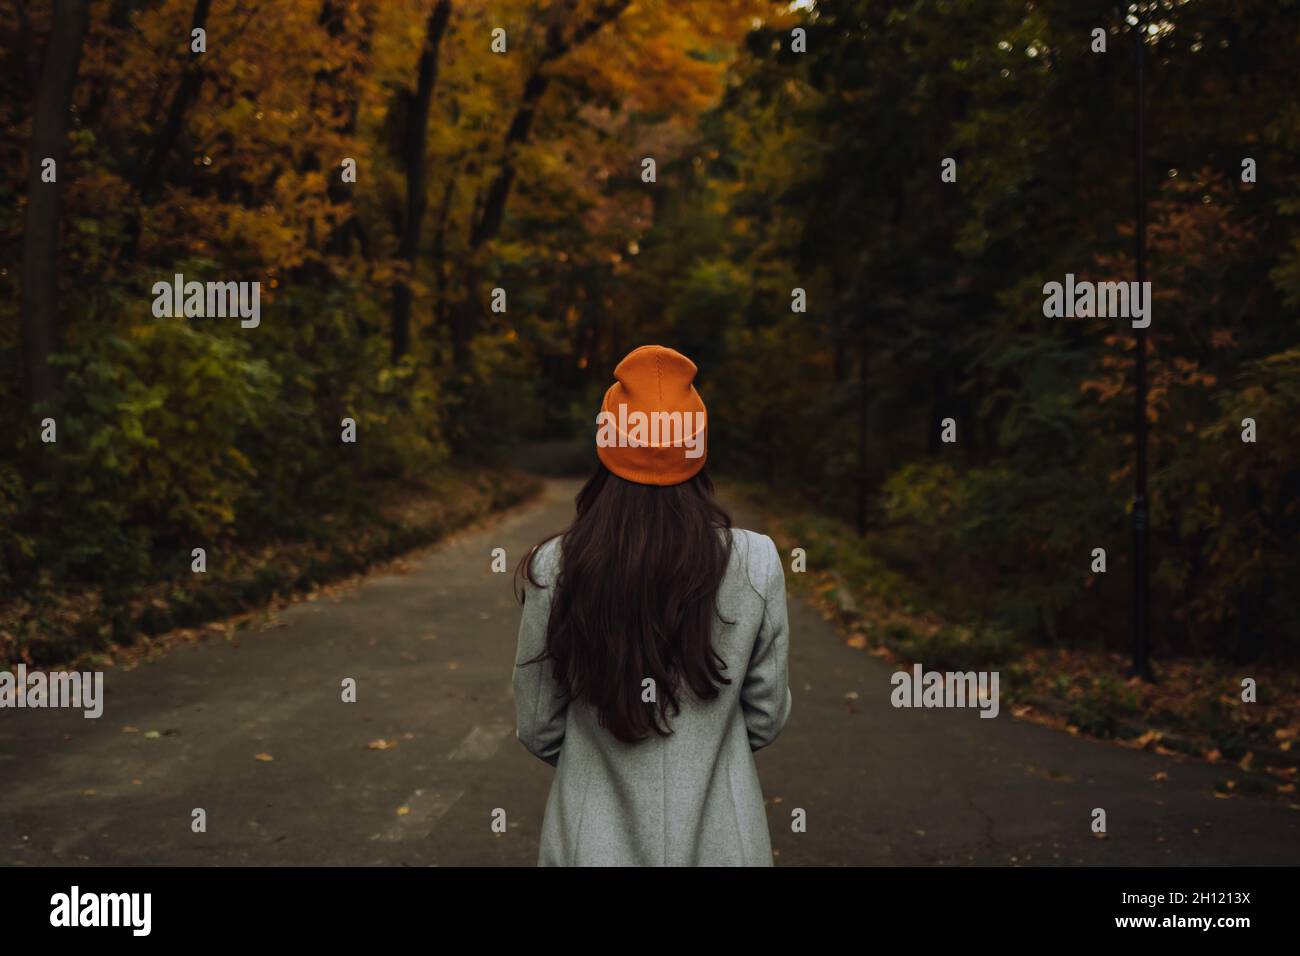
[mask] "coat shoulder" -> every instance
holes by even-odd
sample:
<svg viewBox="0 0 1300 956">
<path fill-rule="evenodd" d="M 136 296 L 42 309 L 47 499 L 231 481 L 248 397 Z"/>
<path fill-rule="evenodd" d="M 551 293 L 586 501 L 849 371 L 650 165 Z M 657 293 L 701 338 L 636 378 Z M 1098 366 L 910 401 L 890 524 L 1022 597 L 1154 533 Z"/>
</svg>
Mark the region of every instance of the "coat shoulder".
<svg viewBox="0 0 1300 956">
<path fill-rule="evenodd" d="M 532 577 L 544 588 L 549 588 L 559 576 L 561 565 L 561 546 L 562 538 L 557 535 L 536 546 L 528 559 L 531 563 Z"/>
<path fill-rule="evenodd" d="M 733 558 L 746 572 L 750 583 L 760 595 L 765 593 L 767 583 L 774 574 L 779 561 L 779 557 L 774 541 L 767 535 L 747 529 L 732 528 Z"/>
</svg>

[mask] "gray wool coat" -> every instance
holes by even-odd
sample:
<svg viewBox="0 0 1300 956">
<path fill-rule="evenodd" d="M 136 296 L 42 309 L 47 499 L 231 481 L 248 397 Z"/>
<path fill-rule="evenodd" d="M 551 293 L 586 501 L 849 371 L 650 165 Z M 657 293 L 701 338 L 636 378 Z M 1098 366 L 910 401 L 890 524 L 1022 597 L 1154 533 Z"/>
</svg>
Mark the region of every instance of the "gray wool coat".
<svg viewBox="0 0 1300 956">
<path fill-rule="evenodd" d="M 765 807 L 752 753 L 772 742 L 783 728 L 791 708 L 787 666 L 788 624 L 782 562 L 770 537 L 735 528 L 731 559 L 719 590 L 718 609 L 729 625 L 715 619 L 713 639 L 730 681 L 713 701 L 700 702 L 686 691 L 679 715 L 668 714 L 672 734 L 627 745 L 599 726 L 593 709 L 580 702 L 570 702 L 552 677 L 550 661 L 524 664 L 543 651 L 554 584 L 559 568 L 559 538 L 549 542 L 539 551 L 534 567 L 541 589 L 527 584 L 513 675 L 518 739 L 533 754 L 556 767 L 542 825 L 539 866 L 627 865 L 769 866 L 773 863 Z"/>
</svg>

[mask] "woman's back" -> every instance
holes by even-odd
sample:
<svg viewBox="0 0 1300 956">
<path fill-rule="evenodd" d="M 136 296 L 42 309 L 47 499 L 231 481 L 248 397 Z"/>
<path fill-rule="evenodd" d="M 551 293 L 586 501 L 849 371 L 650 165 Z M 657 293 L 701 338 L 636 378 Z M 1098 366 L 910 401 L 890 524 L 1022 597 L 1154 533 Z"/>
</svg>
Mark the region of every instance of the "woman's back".
<svg viewBox="0 0 1300 956">
<path fill-rule="evenodd" d="M 773 542 L 761 534 L 733 529 L 704 468 L 707 451 L 707 410 L 693 383 L 697 366 L 675 350 L 653 345 L 636 348 L 619 363 L 597 418 L 596 452 L 601 463 L 575 499 L 576 516 L 568 530 L 533 549 L 522 564 L 525 599 L 514 672 L 518 738 L 531 752 L 557 767 L 542 826 L 541 865 L 772 865 L 764 805 L 752 753 L 777 737 L 790 710 L 787 668 L 788 634 L 783 570 Z"/>
<path fill-rule="evenodd" d="M 562 563 L 561 538 L 552 539 L 539 548 L 532 565 L 535 583 L 527 584 L 514 676 L 519 739 L 532 753 L 557 766 L 544 820 L 539 863 L 545 865 L 772 865 L 765 811 L 752 753 L 771 742 L 781 730 L 792 706 L 787 677 L 788 629 L 782 564 L 771 538 L 750 531 L 725 529 L 732 539 L 728 563 L 717 592 L 711 645 L 725 666 L 716 698 L 702 701 L 687 689 L 678 691 L 680 710 L 669 713 L 670 734 L 626 744 L 601 726 L 595 708 L 581 701 L 572 701 L 552 676 L 552 661 L 544 657 L 551 607 Z M 663 689 L 642 680 L 641 700 L 651 709 Z"/>
</svg>

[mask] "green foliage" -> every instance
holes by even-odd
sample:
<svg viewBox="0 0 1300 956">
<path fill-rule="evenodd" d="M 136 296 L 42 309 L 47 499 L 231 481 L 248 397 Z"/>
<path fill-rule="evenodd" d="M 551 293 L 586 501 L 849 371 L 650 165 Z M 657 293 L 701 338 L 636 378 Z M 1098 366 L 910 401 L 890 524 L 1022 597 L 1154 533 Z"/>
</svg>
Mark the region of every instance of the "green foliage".
<svg viewBox="0 0 1300 956">
<path fill-rule="evenodd" d="M 995 669 L 1013 660 L 1021 644 L 1010 632 L 998 627 L 982 627 L 977 629 L 945 627 L 928 636 L 918 634 L 906 628 L 899 627 L 892 636 L 891 644 L 905 659 L 922 663 L 928 670 L 945 671 L 963 671 L 983 669 Z"/>
<path fill-rule="evenodd" d="M 0 526 L 9 530 L 0 539 L 0 591 L 9 592 L 14 586 L 17 577 L 25 567 L 29 567 L 37 552 L 38 540 L 34 534 L 19 532 L 20 520 L 29 507 L 27 487 L 19 470 L 9 463 L 0 463 Z"/>
<path fill-rule="evenodd" d="M 1131 687 L 1111 674 L 1100 674 L 1085 678 L 1076 678 L 1077 686 L 1066 685 L 1059 699 L 1065 702 L 1064 717 L 1086 734 L 1104 738 L 1124 737 L 1127 728 L 1144 716 L 1140 711 L 1137 696 Z"/>
<path fill-rule="evenodd" d="M 46 463 L 27 484 L 15 467 L 0 469 L 0 509 L 17 533 L 6 541 L 0 578 L 21 590 L 55 583 L 99 586 L 114 594 L 188 566 L 193 546 L 216 552 L 224 542 L 248 544 L 303 536 L 323 513 L 373 513 L 375 502 L 357 490 L 380 482 L 428 480 L 446 463 L 448 453 L 440 424 L 444 406 L 441 390 L 431 374 L 411 362 L 390 367 L 383 339 L 359 334 L 346 318 L 358 304 L 331 302 L 306 292 L 302 301 L 282 300 L 286 313 L 318 308 L 322 320 L 309 332 L 291 327 L 260 339 L 210 321 L 176 319 L 114 328 L 108 323 L 78 335 L 70 350 L 55 359 L 64 376 L 58 406 L 45 411 L 58 422 L 58 442 L 42 446 L 32 433 L 22 452 Z M 342 419 L 355 419 L 357 442 L 342 442 Z"/>
<path fill-rule="evenodd" d="M 1292 348 L 1249 364 L 1217 398 L 1218 411 L 1157 480 L 1156 489 L 1178 505 L 1168 511 L 1180 537 L 1197 547 L 1166 557 L 1161 569 L 1172 587 L 1189 596 L 1183 613 L 1198 646 L 1212 645 L 1210 634 L 1226 634 L 1226 650 L 1235 657 L 1249 658 L 1260 651 L 1256 629 L 1266 627 L 1272 648 L 1292 655 L 1300 651 L 1300 563 L 1297 559 L 1300 531 L 1300 389 L 1300 349 Z M 1259 434 L 1255 443 L 1242 442 L 1242 421 L 1253 418 Z"/>
<path fill-rule="evenodd" d="M 1132 279 L 1132 27 L 1119 10 L 1097 15 L 1068 0 L 991 8 L 974 0 L 910 3 L 829 0 L 799 14 L 810 33 L 808 54 L 789 56 L 776 26 L 757 28 L 722 107 L 702 124 L 701 158 L 682 187 L 662 200 L 646 249 L 667 250 L 647 259 L 645 323 L 669 342 L 700 347 L 703 393 L 711 408 L 711 461 L 841 519 L 856 520 L 865 486 L 863 556 L 913 580 L 926 602 L 953 617 L 1042 642 L 1123 648 L 1131 602 L 1134 334 L 1124 320 L 1049 320 L 1042 317 L 1042 283 L 1071 274 L 1096 281 Z M 1148 127 L 1148 272 L 1157 292 L 1148 349 L 1153 620 L 1158 652 L 1296 659 L 1299 642 L 1300 441 L 1296 373 L 1300 180 L 1286 172 L 1297 138 L 1295 4 L 1161 6 L 1159 30 L 1144 36 L 1148 66 L 1159 79 L 1159 122 Z M 1239 182 L 1243 154 L 1273 172 L 1250 185 Z M 789 294 L 796 285 L 809 291 L 808 313 L 791 314 Z M 1088 39 L 1098 25 L 1107 31 L 1108 54 L 1091 54 Z M 842 544 L 821 558 L 839 569 L 856 560 Z M 1258 421 L 1259 443 L 1239 441 L 1243 417 Z M 957 421 L 957 444 L 939 442 L 939 422 Z M 939 181 L 943 157 L 957 159 L 957 182 Z M 1230 92 L 1249 82 L 1261 90 L 1248 104 Z M 1106 549 L 1106 574 L 1091 571 L 1093 549 Z"/>
<path fill-rule="evenodd" d="M 38 562 L 44 573 L 57 578 L 83 578 L 113 586 L 137 579 L 147 572 L 152 544 L 151 529 L 165 529 L 163 542 L 176 546 L 188 540 L 210 542 L 220 537 L 235 523 L 237 502 L 247 494 L 256 469 L 236 445 L 242 430 L 257 426 L 260 410 L 273 402 L 275 381 L 266 364 L 250 357 L 240 339 L 215 337 L 181 322 L 140 327 L 124 335 L 106 329 L 81 338 L 75 351 L 55 359 L 64 374 L 61 404 L 50 412 L 58 424 L 58 443 L 47 446 L 54 463 L 47 478 L 34 482 L 31 496 L 44 530 Z"/>
</svg>

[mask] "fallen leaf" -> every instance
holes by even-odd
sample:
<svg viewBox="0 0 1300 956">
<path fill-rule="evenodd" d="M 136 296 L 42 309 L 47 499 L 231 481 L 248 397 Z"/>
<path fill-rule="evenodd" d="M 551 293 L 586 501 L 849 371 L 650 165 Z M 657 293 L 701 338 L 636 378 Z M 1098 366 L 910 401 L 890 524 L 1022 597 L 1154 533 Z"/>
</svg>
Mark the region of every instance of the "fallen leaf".
<svg viewBox="0 0 1300 956">
<path fill-rule="evenodd" d="M 270 762 L 274 760 L 274 758 L 271 754 L 263 752 L 255 755 L 254 759 L 263 762 Z"/>
<path fill-rule="evenodd" d="M 1144 748 L 1149 744 L 1159 741 L 1161 735 L 1158 731 L 1152 730 L 1148 730 L 1133 741 L 1134 746 L 1140 748 Z"/>
<path fill-rule="evenodd" d="M 396 815 L 400 816 L 404 816 L 410 814 L 410 808 L 406 806 L 402 806 L 396 809 Z"/>
<path fill-rule="evenodd" d="M 1168 774 L 1164 771 L 1159 771 L 1153 775 L 1150 779 L 1153 781 L 1164 781 L 1168 779 Z"/>
<path fill-rule="evenodd" d="M 855 633 L 850 636 L 847 641 L 848 646 L 855 649 L 865 649 L 868 644 L 866 636 L 860 633 Z"/>
<path fill-rule="evenodd" d="M 397 745 L 397 739 L 388 740 L 382 739 L 376 739 L 368 743 L 367 748 L 371 750 L 386 750 L 395 748 Z"/>
<path fill-rule="evenodd" d="M 144 736 L 147 739 L 156 739 L 161 738 L 162 734 L 156 730 L 152 730 L 145 733 Z"/>
</svg>

